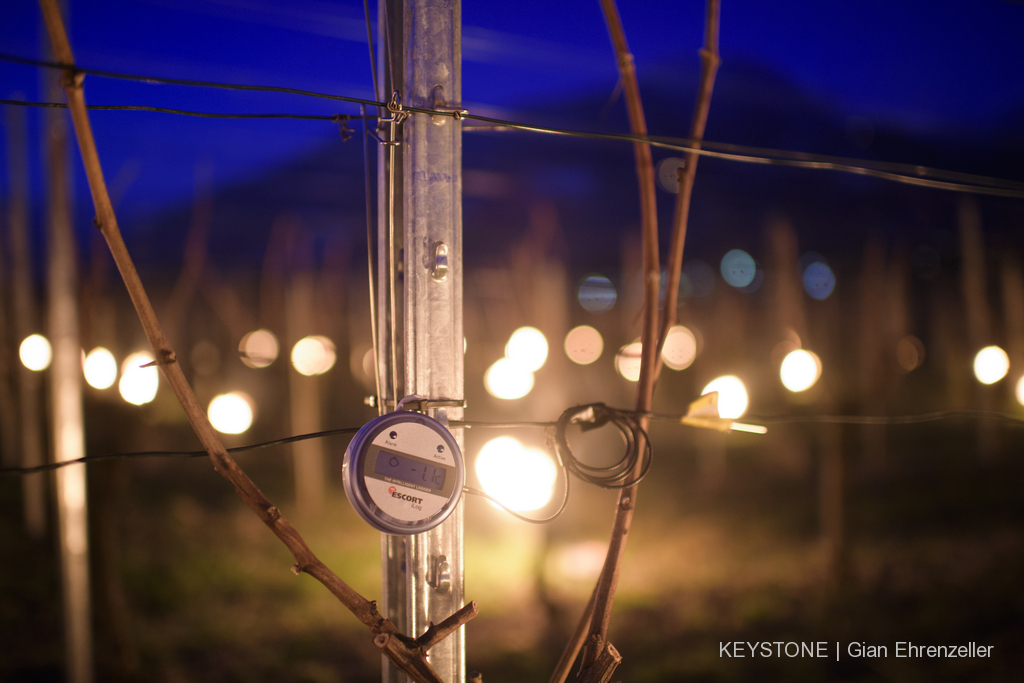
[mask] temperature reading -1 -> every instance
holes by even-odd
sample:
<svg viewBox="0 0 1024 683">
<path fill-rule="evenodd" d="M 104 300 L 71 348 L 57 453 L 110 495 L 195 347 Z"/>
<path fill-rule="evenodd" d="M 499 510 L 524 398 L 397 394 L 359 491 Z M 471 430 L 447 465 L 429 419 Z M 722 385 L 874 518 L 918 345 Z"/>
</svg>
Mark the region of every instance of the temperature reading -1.
<svg viewBox="0 0 1024 683">
<path fill-rule="evenodd" d="M 446 477 L 446 472 L 444 468 L 435 466 L 425 461 L 405 457 L 382 449 L 377 456 L 374 469 L 375 473 L 413 484 L 417 484 L 436 490 L 442 490 Z"/>
</svg>

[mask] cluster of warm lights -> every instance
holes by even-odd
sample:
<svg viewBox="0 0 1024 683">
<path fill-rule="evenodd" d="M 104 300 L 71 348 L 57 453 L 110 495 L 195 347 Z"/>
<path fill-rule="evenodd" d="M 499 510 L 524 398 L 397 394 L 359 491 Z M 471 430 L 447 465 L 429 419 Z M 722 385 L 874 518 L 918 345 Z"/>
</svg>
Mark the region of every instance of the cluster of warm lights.
<svg viewBox="0 0 1024 683">
<path fill-rule="evenodd" d="M 674 370 L 682 370 L 690 366 L 696 358 L 698 347 L 696 336 L 690 329 L 681 325 L 675 325 L 668 331 L 661 354 L 664 365 Z M 642 345 L 641 341 L 635 341 L 620 348 L 615 358 L 615 367 L 619 374 L 626 379 L 633 382 L 638 381 L 640 373 L 642 352 Z"/>
<path fill-rule="evenodd" d="M 542 332 L 532 327 L 521 327 L 512 334 L 505 348 L 505 356 L 494 363 L 485 373 L 484 382 L 487 391 L 494 397 L 509 400 L 521 398 L 532 390 L 534 383 L 533 373 L 545 364 L 548 354 L 548 343 Z"/>
<path fill-rule="evenodd" d="M 556 466 L 550 457 L 543 451 L 526 447 L 517 440 L 507 435 L 490 440 L 481 450 L 476 460 L 475 471 L 484 491 L 512 510 L 520 512 L 540 509 L 551 500 L 557 473 Z"/>
</svg>

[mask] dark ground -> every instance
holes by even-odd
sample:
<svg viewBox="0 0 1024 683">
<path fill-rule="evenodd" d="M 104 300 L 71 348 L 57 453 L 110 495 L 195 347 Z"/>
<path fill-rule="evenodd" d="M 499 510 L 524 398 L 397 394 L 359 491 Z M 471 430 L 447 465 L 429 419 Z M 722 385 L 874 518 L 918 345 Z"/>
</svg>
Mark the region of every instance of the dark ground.
<svg viewBox="0 0 1024 683">
<path fill-rule="evenodd" d="M 817 530 L 815 458 L 805 471 L 782 473 L 766 461 L 769 441 L 737 440 L 729 447 L 727 475 L 716 491 L 701 483 L 700 452 L 678 440 L 693 433 L 669 428 L 656 434 L 655 475 L 644 484 L 610 636 L 625 659 L 615 677 L 625 681 L 1018 681 L 1024 655 L 1016 645 L 1024 634 L 1024 499 L 1020 494 L 1024 466 L 1018 456 L 1024 433 L 1012 427 L 998 427 L 999 452 L 985 461 L 976 454 L 974 425 L 953 422 L 890 429 L 888 471 L 867 476 L 855 455 L 847 460 L 847 561 L 843 578 L 827 579 Z M 313 580 L 292 576 L 287 552 L 202 461 L 145 461 L 91 466 L 93 523 L 109 522 L 93 532 L 98 681 L 379 681 L 379 657 L 362 627 Z M 487 682 L 545 681 L 589 589 L 589 580 L 560 576 L 550 558 L 576 541 L 604 539 L 611 513 L 608 495 L 578 488 L 566 515 L 548 529 L 527 528 L 475 499 L 467 502 L 467 597 L 478 601 L 482 612 L 467 630 L 467 667 L 482 671 Z M 0 572 L 1 681 L 62 681 L 59 581 L 52 541 L 30 542 L 20 529 L 20 482 L 0 479 L 0 547 L 4 548 Z M 378 594 L 378 536 L 353 515 L 338 487 L 327 509 L 318 519 L 295 520 L 316 552 L 345 579 L 371 598 Z M 721 658 L 718 649 L 722 641 L 828 642 L 828 658 Z M 288 472 L 281 454 L 248 455 L 243 463 L 273 500 L 288 500 Z M 994 645 L 991 659 L 897 659 L 895 642 L 935 645 Z M 855 659 L 845 652 L 850 642 L 889 646 L 888 658 Z M 858 431 L 846 428 L 847 453 L 858 453 Z"/>
</svg>

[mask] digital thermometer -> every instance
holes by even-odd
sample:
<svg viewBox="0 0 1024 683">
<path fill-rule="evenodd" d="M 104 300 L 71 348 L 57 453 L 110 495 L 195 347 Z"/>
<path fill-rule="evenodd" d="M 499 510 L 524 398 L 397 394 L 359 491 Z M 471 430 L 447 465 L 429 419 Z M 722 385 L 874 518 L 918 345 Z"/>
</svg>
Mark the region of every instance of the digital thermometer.
<svg viewBox="0 0 1024 683">
<path fill-rule="evenodd" d="M 457 442 L 445 426 L 431 417 L 415 412 L 401 410 L 376 418 L 362 427 L 349 444 L 343 461 L 343 482 L 348 499 L 358 514 L 372 526 L 385 533 L 406 535 L 420 533 L 436 527 L 454 510 L 461 497 L 465 476 L 463 456 Z"/>
</svg>

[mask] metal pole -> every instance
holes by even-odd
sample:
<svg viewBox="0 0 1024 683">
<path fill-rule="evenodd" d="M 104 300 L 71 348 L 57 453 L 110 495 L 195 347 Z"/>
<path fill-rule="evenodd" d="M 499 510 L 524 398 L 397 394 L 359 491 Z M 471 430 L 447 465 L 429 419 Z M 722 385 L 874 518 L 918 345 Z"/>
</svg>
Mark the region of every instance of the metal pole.
<svg viewBox="0 0 1024 683">
<path fill-rule="evenodd" d="M 380 231 L 379 236 L 379 337 L 382 365 L 390 365 L 390 336 L 394 328 L 398 360 L 396 376 L 386 367 L 382 384 L 390 388 L 394 377 L 400 390 L 393 400 L 412 393 L 430 399 L 463 399 L 463 348 L 461 192 L 461 122 L 452 118 L 417 115 L 403 121 L 395 146 L 381 145 L 379 160 Z M 383 0 L 380 9 L 381 51 L 386 92 L 399 91 L 403 106 L 458 109 L 461 105 L 461 5 L 459 0 Z M 383 604 L 387 615 L 409 635 L 417 636 L 461 607 L 464 600 L 463 571 L 463 511 L 462 504 L 442 525 L 421 535 L 382 537 Z M 465 680 L 464 633 L 462 629 L 430 650 L 430 663 L 446 683 L 461 683 Z M 404 677 L 385 659 L 383 681 L 397 683 Z M 389 280 L 395 281 L 396 320 L 389 318 Z M 388 220 L 394 214 L 394 245 L 388 240 Z M 447 418 L 462 419 L 462 408 L 448 409 Z M 389 278 L 389 254 L 394 256 L 396 276 Z M 461 431 L 454 436 L 462 443 Z"/>
</svg>

